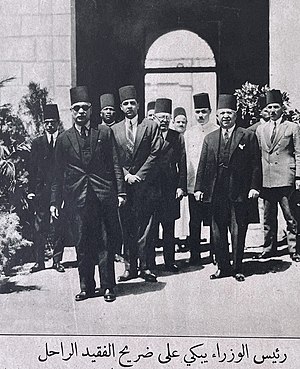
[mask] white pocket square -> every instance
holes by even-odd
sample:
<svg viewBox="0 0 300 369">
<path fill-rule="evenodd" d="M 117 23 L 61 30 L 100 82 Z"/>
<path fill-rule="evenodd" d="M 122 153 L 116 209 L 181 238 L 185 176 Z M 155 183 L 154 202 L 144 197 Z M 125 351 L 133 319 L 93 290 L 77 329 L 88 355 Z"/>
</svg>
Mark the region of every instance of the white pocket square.
<svg viewBox="0 0 300 369">
<path fill-rule="evenodd" d="M 245 145 L 246 144 L 239 144 L 239 147 L 242 151 L 244 149 Z"/>
</svg>

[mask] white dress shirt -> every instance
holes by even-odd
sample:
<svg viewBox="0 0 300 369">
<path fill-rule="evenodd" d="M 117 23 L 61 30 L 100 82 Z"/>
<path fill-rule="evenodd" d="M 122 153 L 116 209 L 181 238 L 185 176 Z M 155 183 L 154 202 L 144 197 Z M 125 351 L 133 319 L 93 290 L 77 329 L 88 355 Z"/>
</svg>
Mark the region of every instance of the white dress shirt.
<svg viewBox="0 0 300 369">
<path fill-rule="evenodd" d="M 55 146 L 58 134 L 58 131 L 57 131 L 51 135 L 51 134 L 46 131 L 47 140 L 50 145 L 51 140 L 51 136 L 53 136 L 53 142 L 55 148 Z"/>
<path fill-rule="evenodd" d="M 138 115 L 135 116 L 135 117 L 131 119 L 125 118 L 125 122 L 126 132 L 130 127 L 130 121 L 132 125 L 132 129 L 134 140 L 136 139 L 137 128 L 138 122 Z"/>
<path fill-rule="evenodd" d="M 225 138 L 224 136 L 226 131 L 228 132 L 228 136 L 229 140 L 235 127 L 235 124 L 233 127 L 226 129 L 227 128 L 222 128 L 222 133 L 224 140 Z"/>
<path fill-rule="evenodd" d="M 218 129 L 220 127 L 214 122 L 211 121 L 205 124 L 200 124 L 198 123 L 190 128 L 188 128 L 185 134 L 185 139 L 187 159 L 187 188 L 189 194 L 193 194 L 195 185 L 197 171 L 201 153 L 204 139 L 206 135 Z"/>
</svg>

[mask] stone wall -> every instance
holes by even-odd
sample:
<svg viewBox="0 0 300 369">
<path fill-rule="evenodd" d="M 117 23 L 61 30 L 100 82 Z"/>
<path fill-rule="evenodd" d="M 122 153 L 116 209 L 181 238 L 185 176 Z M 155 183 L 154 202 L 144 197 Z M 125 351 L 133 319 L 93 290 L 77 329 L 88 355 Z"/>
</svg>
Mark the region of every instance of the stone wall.
<svg viewBox="0 0 300 369">
<path fill-rule="evenodd" d="M 0 58 L 0 79 L 15 76 L 15 80 L 0 89 L 0 104 L 11 103 L 17 108 L 19 100 L 27 90 L 27 86 L 30 81 L 38 82 L 43 87 L 48 87 L 49 95 L 59 106 L 62 120 L 66 127 L 70 126 L 69 97 L 69 91 L 74 73 L 72 65 L 75 61 L 74 55 L 75 51 L 72 46 L 75 38 L 75 27 L 72 19 L 75 12 L 72 8 L 73 0 L 0 0 L 0 43 L 1 47 Z"/>
<path fill-rule="evenodd" d="M 290 94 L 290 99 L 292 106 L 300 109 L 300 96 L 299 92 L 300 84 L 300 75 L 299 71 L 300 61 L 300 24 L 299 20 L 300 8 L 300 0 L 270 0 L 270 86 L 273 88 L 277 88 L 286 91 Z"/>
</svg>

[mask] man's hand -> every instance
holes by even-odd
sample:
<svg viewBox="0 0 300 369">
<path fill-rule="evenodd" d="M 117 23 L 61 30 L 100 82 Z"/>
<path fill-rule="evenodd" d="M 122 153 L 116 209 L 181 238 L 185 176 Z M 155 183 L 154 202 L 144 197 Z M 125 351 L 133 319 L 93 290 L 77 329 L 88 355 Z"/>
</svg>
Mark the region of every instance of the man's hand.
<svg viewBox="0 0 300 369">
<path fill-rule="evenodd" d="M 300 181 L 298 178 L 295 182 L 295 189 L 298 190 L 300 189 Z"/>
<path fill-rule="evenodd" d="M 52 218 L 57 219 L 58 219 L 59 215 L 59 213 L 58 209 L 54 206 L 52 206 L 54 205 L 50 206 L 50 213 Z"/>
<path fill-rule="evenodd" d="M 125 177 L 125 181 L 127 182 L 131 185 L 135 183 L 137 183 L 141 182 L 141 178 L 139 176 L 128 173 Z"/>
<path fill-rule="evenodd" d="M 126 202 L 126 197 L 124 196 L 120 196 L 122 195 L 118 196 L 118 207 L 120 207 L 124 206 L 124 205 Z"/>
<path fill-rule="evenodd" d="M 199 202 L 199 201 L 203 201 L 203 199 L 204 193 L 200 191 L 196 191 L 194 194 L 195 200 Z"/>
<path fill-rule="evenodd" d="M 259 191 L 258 191 L 254 189 L 250 189 L 249 193 L 248 194 L 248 198 L 251 199 L 251 198 L 254 199 L 259 197 Z"/>
<path fill-rule="evenodd" d="M 182 199 L 184 195 L 184 191 L 180 188 L 177 188 L 176 193 L 176 199 L 180 200 Z"/>
<path fill-rule="evenodd" d="M 34 193 L 29 193 L 27 196 L 28 199 L 30 200 L 34 199 L 35 195 Z"/>
</svg>

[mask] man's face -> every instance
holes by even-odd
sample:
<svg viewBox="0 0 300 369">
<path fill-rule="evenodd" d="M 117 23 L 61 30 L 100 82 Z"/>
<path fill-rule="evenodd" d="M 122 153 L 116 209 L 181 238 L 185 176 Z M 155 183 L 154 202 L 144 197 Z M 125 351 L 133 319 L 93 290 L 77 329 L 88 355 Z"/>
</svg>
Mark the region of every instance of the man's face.
<svg viewBox="0 0 300 369">
<path fill-rule="evenodd" d="M 263 108 L 260 114 L 262 118 L 266 121 L 269 121 L 270 119 L 270 115 L 268 110 L 266 106 L 265 108 Z"/>
<path fill-rule="evenodd" d="M 147 118 L 151 120 L 153 120 L 154 110 L 155 109 L 152 109 L 148 110 L 147 114 Z"/>
<path fill-rule="evenodd" d="M 127 99 L 129 100 L 125 100 L 121 103 L 120 108 L 124 113 L 126 118 L 131 119 L 133 119 L 138 113 L 139 106 L 138 102 L 134 99 Z"/>
<path fill-rule="evenodd" d="M 185 115 L 177 115 L 175 118 L 173 123 L 174 127 L 175 130 L 180 133 L 184 133 L 186 130 L 187 123 L 187 119 Z"/>
<path fill-rule="evenodd" d="M 44 125 L 45 131 L 46 131 L 50 134 L 54 134 L 57 130 L 59 121 L 55 119 L 48 119 L 44 120 Z"/>
<path fill-rule="evenodd" d="M 165 132 L 168 131 L 170 122 L 171 120 L 171 114 L 163 112 L 159 112 L 161 113 L 156 113 L 155 116 L 156 117 L 159 124 L 160 130 L 161 132 Z"/>
<path fill-rule="evenodd" d="M 86 102 L 78 102 L 74 104 L 73 104 L 71 108 L 72 114 L 72 118 L 74 122 L 80 126 L 83 126 L 90 120 L 92 108 L 90 103 Z"/>
<path fill-rule="evenodd" d="M 212 111 L 208 108 L 198 108 L 194 110 L 197 122 L 200 124 L 204 125 L 204 124 L 208 123 L 211 112 Z"/>
<path fill-rule="evenodd" d="M 229 128 L 233 127 L 236 121 L 236 111 L 233 110 L 228 108 L 223 108 L 225 109 L 218 109 L 217 112 L 217 118 L 221 127 L 225 129 L 229 129 Z"/>
<path fill-rule="evenodd" d="M 283 106 L 281 104 L 277 103 L 271 103 L 267 105 L 266 108 L 267 109 L 269 113 L 270 119 L 274 121 L 278 120 L 281 116 L 283 112 Z"/>
<path fill-rule="evenodd" d="M 105 107 L 101 110 L 100 115 L 105 124 L 110 124 L 114 122 L 115 120 L 115 114 L 116 116 L 115 108 L 111 106 L 106 106 L 108 107 Z"/>
</svg>

